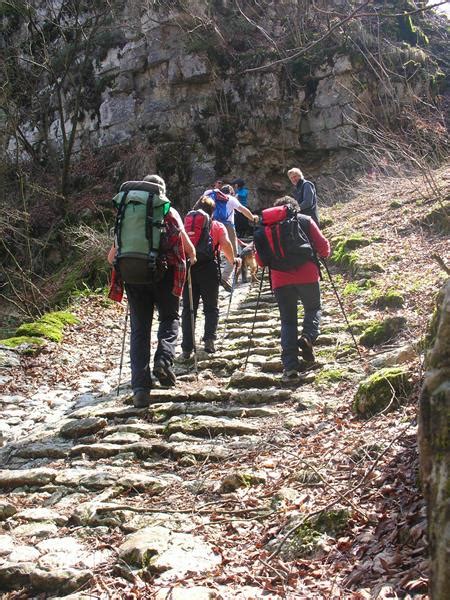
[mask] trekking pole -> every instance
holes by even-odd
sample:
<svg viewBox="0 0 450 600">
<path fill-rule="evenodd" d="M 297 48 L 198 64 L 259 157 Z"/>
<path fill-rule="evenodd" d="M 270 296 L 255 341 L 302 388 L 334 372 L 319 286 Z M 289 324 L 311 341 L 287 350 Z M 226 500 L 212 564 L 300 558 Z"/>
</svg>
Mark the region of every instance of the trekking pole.
<svg viewBox="0 0 450 600">
<path fill-rule="evenodd" d="M 243 370 L 244 371 L 246 370 L 250 353 L 253 336 L 257 313 L 259 306 L 263 282 L 265 271 L 265 267 L 263 267 L 257 299 L 257 301 L 253 318 L 252 328 L 250 333 L 247 353 Z"/>
<path fill-rule="evenodd" d="M 193 301 L 192 283 L 191 274 L 191 266 L 189 266 L 187 278 L 188 278 L 189 305 L 191 322 L 192 340 L 194 356 L 194 370 L 196 378 L 198 382 L 198 375 L 197 352 L 195 334 L 195 319 Z"/>
<path fill-rule="evenodd" d="M 121 380 L 122 370 L 125 345 L 127 327 L 129 312 L 129 305 L 127 301 L 124 328 L 122 342 L 121 355 L 120 359 L 119 374 L 117 389 L 117 398 L 119 395 L 120 386 Z"/>
<path fill-rule="evenodd" d="M 224 323 L 224 329 L 221 342 L 222 341 L 223 342 L 226 335 L 226 330 L 230 311 L 233 293 L 236 285 L 238 274 L 238 267 L 236 266 L 234 267 L 234 271 L 231 290 L 229 300 L 227 311 Z"/>
<path fill-rule="evenodd" d="M 336 297 L 347 325 L 348 330 L 352 338 L 355 347 L 358 353 L 360 360 L 363 361 L 362 355 L 357 343 L 351 327 L 346 314 L 344 307 L 337 290 L 325 259 L 321 258 L 321 261 L 324 266 L 331 284 Z"/>
</svg>

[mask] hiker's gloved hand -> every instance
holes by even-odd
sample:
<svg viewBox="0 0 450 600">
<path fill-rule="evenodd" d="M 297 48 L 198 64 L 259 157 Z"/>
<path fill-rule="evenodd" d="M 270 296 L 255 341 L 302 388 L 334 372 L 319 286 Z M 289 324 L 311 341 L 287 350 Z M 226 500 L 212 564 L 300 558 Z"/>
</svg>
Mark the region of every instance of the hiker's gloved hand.
<svg viewBox="0 0 450 600">
<path fill-rule="evenodd" d="M 236 257 L 233 262 L 233 264 L 236 269 L 240 268 L 242 263 L 242 259 L 240 257 Z"/>
</svg>

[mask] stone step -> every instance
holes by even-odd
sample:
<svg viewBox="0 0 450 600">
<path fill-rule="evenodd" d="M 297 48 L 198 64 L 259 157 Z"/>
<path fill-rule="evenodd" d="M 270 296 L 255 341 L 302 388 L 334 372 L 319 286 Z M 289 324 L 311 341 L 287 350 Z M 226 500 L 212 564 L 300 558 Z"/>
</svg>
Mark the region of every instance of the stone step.
<svg viewBox="0 0 450 600">
<path fill-rule="evenodd" d="M 201 437 L 216 437 L 221 434 L 228 436 L 252 434 L 257 434 L 259 431 L 259 427 L 243 420 L 227 418 L 221 418 L 203 415 L 196 417 L 180 417 L 178 416 L 172 417 L 166 425 L 166 433 L 169 435 L 173 433 L 180 432 L 190 435 Z"/>
<path fill-rule="evenodd" d="M 167 403 L 150 407 L 149 412 L 154 421 L 163 423 L 172 416 L 189 415 L 202 415 L 214 417 L 220 417 L 237 418 L 244 417 L 249 418 L 272 417 L 276 416 L 277 412 L 267 407 L 254 408 L 250 406 L 233 406 L 232 402 L 227 406 L 209 403 L 192 403 Z M 224 390 L 225 402 L 231 399 L 232 393 L 230 390 Z M 261 402 L 256 403 L 261 405 Z"/>
</svg>

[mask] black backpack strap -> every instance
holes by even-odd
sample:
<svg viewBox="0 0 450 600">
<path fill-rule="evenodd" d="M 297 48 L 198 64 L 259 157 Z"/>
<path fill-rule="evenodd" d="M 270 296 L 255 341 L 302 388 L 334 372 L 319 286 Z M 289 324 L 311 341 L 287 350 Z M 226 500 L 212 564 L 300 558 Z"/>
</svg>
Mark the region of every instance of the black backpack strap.
<svg viewBox="0 0 450 600">
<path fill-rule="evenodd" d="M 314 245 L 311 240 L 310 235 L 310 227 L 311 217 L 306 217 L 305 215 L 301 215 L 301 213 L 297 213 L 300 226 L 304 232 L 308 240 L 312 250 L 313 254 L 313 261 L 316 265 L 318 269 L 319 273 L 319 277 L 322 282 L 323 278 L 322 271 L 321 269 L 321 265 L 315 249 Z"/>
<path fill-rule="evenodd" d="M 149 267 L 151 271 L 156 271 L 156 264 L 157 252 L 153 246 L 153 220 L 153 200 L 154 194 L 150 191 L 147 200 L 146 223 L 146 236 L 148 240 L 149 244 L 149 253 L 148 257 Z"/>
<path fill-rule="evenodd" d="M 126 205 L 125 203 L 128 194 L 128 190 L 124 192 L 119 204 L 116 216 L 116 219 L 114 227 L 114 236 L 116 241 L 117 247 L 117 251 L 116 256 L 120 253 L 121 239 L 121 227 Z"/>
</svg>

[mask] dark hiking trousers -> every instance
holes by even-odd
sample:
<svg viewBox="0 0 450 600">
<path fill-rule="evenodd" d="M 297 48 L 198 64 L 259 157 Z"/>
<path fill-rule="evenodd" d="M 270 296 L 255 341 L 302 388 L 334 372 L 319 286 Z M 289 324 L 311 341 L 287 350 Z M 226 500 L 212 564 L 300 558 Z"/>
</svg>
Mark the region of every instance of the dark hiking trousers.
<svg viewBox="0 0 450 600">
<path fill-rule="evenodd" d="M 274 290 L 274 294 L 277 301 L 280 313 L 281 325 L 281 332 L 282 362 L 285 370 L 290 370 L 297 369 L 299 365 L 298 358 L 298 300 L 302 303 L 304 311 L 303 326 L 302 335 L 307 336 L 313 343 L 319 335 L 319 330 L 321 310 L 320 287 L 318 282 L 311 283 L 290 285 L 283 286 Z"/>
<path fill-rule="evenodd" d="M 216 339 L 216 332 L 218 324 L 219 314 L 218 304 L 219 280 L 218 267 L 216 261 L 205 262 L 207 263 L 196 264 L 191 268 L 192 290 L 194 314 L 196 319 L 200 299 L 202 300 L 205 319 L 204 336 L 203 340 L 212 339 Z M 185 352 L 192 352 L 193 346 L 188 281 L 186 282 L 183 292 L 182 331 L 182 350 Z"/>
<path fill-rule="evenodd" d="M 155 285 L 139 284 L 125 284 L 130 310 L 131 332 L 130 340 L 131 380 L 133 391 L 141 389 L 150 389 L 152 385 L 150 363 L 150 337 L 154 310 L 156 306 L 159 316 L 159 325 L 157 337 L 158 343 L 154 358 L 154 364 L 161 362 L 168 366 L 172 366 L 179 329 L 179 298 L 172 294 L 173 280 L 173 271 L 169 270 L 162 281 Z"/>
</svg>

